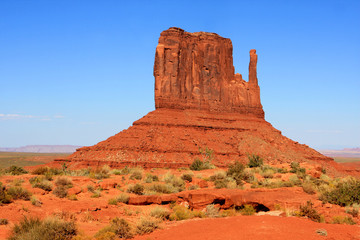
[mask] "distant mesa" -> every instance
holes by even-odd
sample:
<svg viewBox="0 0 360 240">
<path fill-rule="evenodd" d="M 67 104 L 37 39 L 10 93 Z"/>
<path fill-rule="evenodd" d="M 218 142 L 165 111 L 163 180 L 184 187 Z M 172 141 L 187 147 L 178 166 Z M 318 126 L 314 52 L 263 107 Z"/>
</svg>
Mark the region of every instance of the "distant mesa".
<svg viewBox="0 0 360 240">
<path fill-rule="evenodd" d="M 213 163 L 218 166 L 224 166 L 237 160 L 243 161 L 247 159 L 248 154 L 258 154 L 266 160 L 274 163 L 278 162 L 332 160 L 307 146 L 293 141 L 285 137 L 269 123 L 264 118 L 264 113 L 260 98 L 260 90 L 257 77 L 257 57 L 256 50 L 250 49 L 249 80 L 245 81 L 240 74 L 235 74 L 232 54 L 233 50 L 231 40 L 212 33 L 201 32 L 190 33 L 178 28 L 173 27 L 161 33 L 155 55 L 154 73 L 155 81 L 155 110 L 133 123 L 131 127 L 93 146 L 81 148 L 67 158 L 58 161 L 76 162 L 77 166 L 85 166 L 105 164 L 115 167 L 138 165 L 145 167 L 186 167 L 196 158 L 203 158 L 204 149 L 212 150 L 211 158 Z"/>
<path fill-rule="evenodd" d="M 26 146 L 19 147 L 13 148 L 0 148 L 0 152 L 19 152 L 38 153 L 72 153 L 74 152 L 79 148 L 83 146 L 65 145 L 28 145 Z"/>
</svg>

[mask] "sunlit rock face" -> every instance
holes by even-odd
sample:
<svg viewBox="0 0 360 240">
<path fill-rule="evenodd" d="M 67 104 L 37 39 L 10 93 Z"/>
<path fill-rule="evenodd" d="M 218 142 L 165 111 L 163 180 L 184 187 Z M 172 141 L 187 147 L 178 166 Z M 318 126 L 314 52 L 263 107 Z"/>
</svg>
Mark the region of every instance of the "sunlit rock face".
<svg viewBox="0 0 360 240">
<path fill-rule="evenodd" d="M 157 109 L 161 108 L 176 109 L 188 109 L 207 110 L 213 112 L 234 112 L 244 114 L 250 114 L 260 118 L 264 118 L 264 112 L 260 100 L 260 90 L 258 85 L 256 68 L 257 62 L 256 50 L 250 50 L 249 78 L 248 82 L 244 81 L 241 74 L 234 74 L 233 58 L 232 54 L 233 50 L 231 39 L 221 37 L 214 33 L 199 32 L 197 33 L 190 33 L 178 28 L 171 28 L 162 32 L 156 50 L 154 69 L 155 85 L 155 105 Z"/>
</svg>

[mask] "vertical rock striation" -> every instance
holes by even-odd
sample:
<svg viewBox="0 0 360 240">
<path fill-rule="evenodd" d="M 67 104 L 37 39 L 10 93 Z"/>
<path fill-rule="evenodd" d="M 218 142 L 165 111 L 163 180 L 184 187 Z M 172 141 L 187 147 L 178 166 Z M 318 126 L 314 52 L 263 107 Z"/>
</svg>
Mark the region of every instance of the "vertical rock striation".
<svg viewBox="0 0 360 240">
<path fill-rule="evenodd" d="M 154 69 L 155 85 L 155 103 L 156 109 L 162 108 L 175 109 L 190 109 L 205 110 L 213 112 L 231 112 L 245 114 L 251 114 L 260 118 L 264 118 L 264 112 L 260 100 L 260 90 L 257 82 L 256 71 L 257 57 L 256 50 L 250 50 L 249 79 L 249 83 L 243 80 L 241 74 L 234 74 L 234 70 L 232 52 L 233 51 L 232 44 L 230 39 L 221 37 L 214 33 L 199 32 L 197 33 L 189 33 L 179 28 L 171 28 L 162 32 L 156 50 Z"/>
</svg>

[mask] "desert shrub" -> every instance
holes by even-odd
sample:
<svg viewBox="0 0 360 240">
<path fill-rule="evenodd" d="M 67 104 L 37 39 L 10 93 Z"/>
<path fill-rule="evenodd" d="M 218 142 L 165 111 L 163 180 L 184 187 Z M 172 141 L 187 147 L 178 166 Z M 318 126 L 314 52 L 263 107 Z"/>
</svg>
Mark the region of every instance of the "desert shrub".
<svg viewBox="0 0 360 240">
<path fill-rule="evenodd" d="M 174 175 L 169 172 L 167 173 L 166 173 L 163 180 L 167 183 L 172 185 L 173 187 L 177 189 L 177 192 L 183 191 L 185 187 L 185 183 L 181 178 Z"/>
<path fill-rule="evenodd" d="M 352 178 L 348 180 L 347 181 L 341 182 L 337 185 L 335 189 L 324 192 L 320 198 L 324 201 L 342 206 L 353 205 L 351 204 L 357 203 L 355 204 L 360 204 L 360 180 L 357 180 Z"/>
<path fill-rule="evenodd" d="M 127 204 L 129 200 L 130 197 L 128 197 L 130 196 L 124 193 L 122 193 L 116 198 L 117 202 L 121 202 Z"/>
<path fill-rule="evenodd" d="M 120 175 L 128 175 L 131 171 L 131 169 L 126 166 L 125 168 L 124 166 L 124 168 L 120 170 Z"/>
<path fill-rule="evenodd" d="M 310 194 L 314 194 L 316 193 L 316 189 L 313 183 L 309 181 L 305 181 L 304 183 L 303 181 L 302 187 L 304 192 Z"/>
<path fill-rule="evenodd" d="M 108 178 L 110 177 L 111 169 L 108 165 L 104 165 L 100 168 L 96 168 L 95 170 L 90 171 L 89 176 L 89 177 L 94 178 L 99 180 L 102 179 Z"/>
<path fill-rule="evenodd" d="M 13 165 L 14 166 L 10 166 L 7 170 L 6 168 L 5 172 L 12 175 L 19 175 L 26 174 L 29 172 L 27 171 L 21 167 Z"/>
<path fill-rule="evenodd" d="M 131 175 L 130 174 L 130 179 L 135 180 L 133 179 L 140 180 L 143 178 L 142 171 L 138 169 L 135 169 Z"/>
<path fill-rule="evenodd" d="M 136 183 L 138 184 L 133 185 L 129 185 L 128 189 L 126 190 L 130 193 L 133 193 L 139 195 L 143 195 L 144 193 L 144 186 L 140 184 Z"/>
<path fill-rule="evenodd" d="M 144 181 L 147 183 L 150 183 L 159 181 L 159 180 L 158 176 L 150 174 L 151 173 L 147 173 Z"/>
<path fill-rule="evenodd" d="M 108 202 L 109 205 L 117 205 L 118 202 L 117 199 L 113 198 L 111 199 L 109 199 Z"/>
<path fill-rule="evenodd" d="M 35 196 L 32 196 L 30 200 L 31 204 L 35 206 L 39 206 L 38 207 L 42 205 L 42 202 L 38 200 Z"/>
<path fill-rule="evenodd" d="M 181 177 L 181 179 L 185 181 L 192 182 L 192 174 L 186 173 L 188 174 L 183 174 Z"/>
<path fill-rule="evenodd" d="M 321 216 L 313 207 L 313 203 L 310 201 L 306 201 L 308 202 L 304 205 L 300 206 L 299 216 L 306 217 L 313 221 L 317 222 L 321 222 L 322 217 Z"/>
<path fill-rule="evenodd" d="M 299 162 L 291 162 L 290 166 L 291 168 L 290 172 L 292 173 L 296 173 L 300 178 L 303 178 L 305 176 L 306 170 L 305 168 L 301 168 Z"/>
<path fill-rule="evenodd" d="M 8 219 L 2 218 L 0 218 L 0 225 L 7 225 L 9 223 Z"/>
<path fill-rule="evenodd" d="M 146 218 L 141 218 L 139 222 L 136 226 L 136 233 L 142 235 L 147 233 L 151 233 L 152 232 L 159 227 L 158 225 L 158 221 L 155 219 L 148 217 Z"/>
<path fill-rule="evenodd" d="M 352 207 L 347 207 L 345 210 L 345 212 L 353 216 L 354 217 L 358 217 L 359 215 L 359 205 L 357 204 L 353 204 Z"/>
<path fill-rule="evenodd" d="M 253 154 L 252 155 L 248 155 L 248 161 L 249 159 L 248 166 L 249 168 L 253 168 L 262 166 L 263 164 L 263 160 L 260 156 Z"/>
<path fill-rule="evenodd" d="M 244 172 L 245 166 L 241 163 L 237 161 L 233 164 L 229 165 L 227 172 L 226 171 L 227 176 L 228 176 L 234 179 L 239 186 L 243 184 Z"/>
<path fill-rule="evenodd" d="M 46 191 L 51 191 L 53 186 L 52 185 L 50 181 L 44 180 L 43 181 L 36 183 L 35 183 L 31 186 L 34 188 L 38 188 L 42 189 Z"/>
<path fill-rule="evenodd" d="M 229 208 L 231 209 L 228 209 L 221 211 L 221 217 L 227 217 L 236 216 L 237 214 L 236 210 L 233 208 Z"/>
<path fill-rule="evenodd" d="M 12 202 L 12 198 L 8 193 L 6 188 L 0 181 L 0 207 L 3 204 L 7 204 Z"/>
<path fill-rule="evenodd" d="M 155 184 L 150 185 L 148 188 L 149 191 L 153 191 L 153 192 L 165 194 L 174 193 L 178 192 L 179 191 L 170 184 L 155 183 Z"/>
<path fill-rule="evenodd" d="M 77 195 L 75 194 L 71 194 L 73 195 L 68 195 L 67 198 L 68 199 L 72 201 L 77 201 L 78 199 L 77 200 Z"/>
<path fill-rule="evenodd" d="M 189 185 L 188 190 L 195 190 L 201 188 L 196 184 L 190 186 Z"/>
<path fill-rule="evenodd" d="M 250 183 L 254 182 L 255 180 L 255 176 L 253 172 L 249 169 L 245 169 L 242 174 L 242 178 L 245 182 Z"/>
<path fill-rule="evenodd" d="M 265 169 L 265 170 L 261 172 L 261 175 L 265 178 L 273 178 L 273 174 L 275 173 L 273 169 Z"/>
<path fill-rule="evenodd" d="M 297 175 L 293 175 L 289 176 L 289 181 L 295 185 L 301 185 L 301 181 L 298 177 Z"/>
<path fill-rule="evenodd" d="M 57 177 L 55 181 L 55 185 L 59 187 L 62 186 L 60 187 L 71 188 L 73 186 L 72 181 L 69 177 L 64 176 L 61 176 Z"/>
<path fill-rule="evenodd" d="M 98 188 L 98 190 L 95 190 L 91 196 L 91 198 L 97 198 L 101 197 L 101 192 Z"/>
<path fill-rule="evenodd" d="M 354 219 L 348 216 L 334 216 L 332 220 L 332 223 L 335 224 L 343 224 L 354 225 L 357 223 L 353 220 Z"/>
<path fill-rule="evenodd" d="M 181 205 L 175 205 L 173 208 L 173 212 L 170 214 L 169 219 L 172 221 L 177 221 L 189 219 L 194 217 L 192 211 L 185 207 Z"/>
<path fill-rule="evenodd" d="M 31 173 L 35 175 L 44 175 L 51 170 L 50 169 L 50 168 L 46 166 L 41 166 L 37 168 L 32 171 Z"/>
<path fill-rule="evenodd" d="M 215 180 L 214 182 L 215 188 L 219 189 L 223 188 L 227 188 L 228 181 L 224 179 L 222 180 Z"/>
<path fill-rule="evenodd" d="M 237 208 L 242 215 L 254 215 L 256 212 L 255 208 L 252 205 L 246 204 L 244 205 L 243 205 Z"/>
<path fill-rule="evenodd" d="M 29 182 L 32 184 L 38 183 L 44 180 L 45 179 L 44 176 L 36 176 L 31 178 L 30 177 Z"/>
<path fill-rule="evenodd" d="M 11 196 L 13 198 L 11 199 L 18 200 L 16 199 L 28 200 L 26 201 L 30 200 L 30 198 L 32 194 L 27 190 L 21 187 L 9 187 L 11 188 L 7 189 L 7 194 Z"/>
<path fill-rule="evenodd" d="M 128 221 L 124 219 L 116 217 L 111 221 L 110 226 L 104 228 L 99 231 L 99 232 L 95 234 L 95 238 L 98 240 L 106 240 L 115 239 L 111 237 L 114 235 L 118 238 L 129 239 L 133 237 L 133 231 L 131 226 Z"/>
<path fill-rule="evenodd" d="M 226 178 L 226 172 L 222 171 L 218 171 L 220 172 L 217 172 L 210 176 L 210 181 L 214 181 L 215 182 L 217 180 L 225 180 Z"/>
<path fill-rule="evenodd" d="M 122 173 L 120 169 L 113 169 L 111 172 L 111 174 L 117 175 L 121 175 L 121 173 Z"/>
<path fill-rule="evenodd" d="M 150 215 L 150 216 L 161 219 L 166 220 L 164 219 L 169 219 L 170 213 L 171 212 L 167 209 L 163 207 L 157 206 L 151 210 Z"/>
<path fill-rule="evenodd" d="M 288 170 L 285 168 L 277 168 L 276 170 L 277 172 L 282 174 L 287 173 L 288 173 Z"/>
<path fill-rule="evenodd" d="M 22 184 L 23 182 L 24 184 L 24 180 L 22 179 L 15 179 L 12 181 L 12 185 L 15 186 L 21 186 Z"/>
<path fill-rule="evenodd" d="M 207 169 L 212 169 L 216 167 L 209 161 L 203 161 L 198 158 L 195 158 L 191 165 L 190 164 L 189 168 L 194 171 L 199 171 Z"/>
<path fill-rule="evenodd" d="M 219 211 L 219 207 L 218 209 L 214 204 L 209 204 L 211 205 L 207 205 L 206 208 L 206 212 L 205 214 L 207 217 L 214 218 L 220 217 Z"/>
<path fill-rule="evenodd" d="M 36 218 L 24 218 L 21 222 L 17 224 L 13 227 L 11 235 L 8 239 L 11 240 L 47 240 L 51 239 L 58 240 L 71 240 L 77 233 L 77 229 L 74 222 L 68 222 L 54 218 L 49 218 L 44 220 L 40 220 Z"/>
<path fill-rule="evenodd" d="M 68 188 L 61 185 L 59 186 L 58 186 L 53 190 L 53 194 L 58 197 L 61 198 L 65 198 L 68 194 Z"/>
<path fill-rule="evenodd" d="M 87 190 L 90 192 L 94 192 L 95 191 L 95 187 L 92 185 L 87 185 Z"/>
</svg>

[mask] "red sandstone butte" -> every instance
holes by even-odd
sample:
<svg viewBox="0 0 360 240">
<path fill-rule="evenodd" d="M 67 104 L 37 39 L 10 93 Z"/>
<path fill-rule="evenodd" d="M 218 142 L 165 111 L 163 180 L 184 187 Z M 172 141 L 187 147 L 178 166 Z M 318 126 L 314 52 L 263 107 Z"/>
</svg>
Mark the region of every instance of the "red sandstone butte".
<svg viewBox="0 0 360 240">
<path fill-rule="evenodd" d="M 245 114 L 251 114 L 260 118 L 264 118 L 264 112 L 260 100 L 260 89 L 258 85 L 256 69 L 257 61 L 256 50 L 250 50 L 249 78 L 249 82 L 244 81 L 241 74 L 235 74 L 234 70 L 232 53 L 233 49 L 232 44 L 230 39 L 221 37 L 214 33 L 199 32 L 197 33 L 190 33 L 178 28 L 171 28 L 162 32 L 156 50 L 154 70 L 155 84 L 155 103 L 156 109 L 164 108 L 173 109 L 189 109 L 204 110 L 214 112 L 231 112 Z"/>
<path fill-rule="evenodd" d="M 224 166 L 236 160 L 245 161 L 248 154 L 257 154 L 263 157 L 267 162 L 282 162 L 318 160 L 332 160 L 307 146 L 293 141 L 285 137 L 269 123 L 264 118 L 264 113 L 260 100 L 260 90 L 257 77 L 257 57 L 256 50 L 250 50 L 249 81 L 243 80 L 241 74 L 235 74 L 232 55 L 232 44 L 230 39 L 221 37 L 217 34 L 204 32 L 190 33 L 178 28 L 171 28 L 162 32 L 156 50 L 154 69 L 155 85 L 155 110 L 133 123 L 131 127 L 91 147 L 84 147 L 79 149 L 68 158 L 59 161 L 69 161 L 76 166 L 94 166 L 107 163 L 112 167 L 130 166 L 139 165 L 145 167 L 186 167 L 197 157 L 203 158 L 200 149 L 213 149 L 214 156 L 213 163 L 218 166 Z"/>
</svg>

